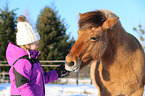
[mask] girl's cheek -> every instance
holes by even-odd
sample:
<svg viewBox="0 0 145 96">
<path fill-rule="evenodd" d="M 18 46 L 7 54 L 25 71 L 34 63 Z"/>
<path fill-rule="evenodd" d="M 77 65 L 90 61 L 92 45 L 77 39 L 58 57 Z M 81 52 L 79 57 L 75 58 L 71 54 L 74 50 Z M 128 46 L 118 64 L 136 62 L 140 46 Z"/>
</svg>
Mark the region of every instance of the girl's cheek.
<svg viewBox="0 0 145 96">
<path fill-rule="evenodd" d="M 39 47 L 37 45 L 33 45 L 32 47 L 31 45 L 31 50 L 35 50 Z"/>
<path fill-rule="evenodd" d="M 38 47 L 38 45 L 36 45 L 36 50 Z"/>
</svg>

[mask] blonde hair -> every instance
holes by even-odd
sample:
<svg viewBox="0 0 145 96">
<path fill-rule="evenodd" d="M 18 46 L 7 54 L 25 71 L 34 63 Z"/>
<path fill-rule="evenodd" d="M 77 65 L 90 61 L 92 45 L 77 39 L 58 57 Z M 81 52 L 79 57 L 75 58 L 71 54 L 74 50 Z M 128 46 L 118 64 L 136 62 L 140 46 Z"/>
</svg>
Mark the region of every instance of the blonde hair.
<svg viewBox="0 0 145 96">
<path fill-rule="evenodd" d="M 29 53 L 29 48 L 27 48 L 31 45 L 27 44 L 25 45 L 19 45 L 20 47 L 26 51 L 27 51 L 29 59 L 31 59 L 30 52 Z"/>
</svg>

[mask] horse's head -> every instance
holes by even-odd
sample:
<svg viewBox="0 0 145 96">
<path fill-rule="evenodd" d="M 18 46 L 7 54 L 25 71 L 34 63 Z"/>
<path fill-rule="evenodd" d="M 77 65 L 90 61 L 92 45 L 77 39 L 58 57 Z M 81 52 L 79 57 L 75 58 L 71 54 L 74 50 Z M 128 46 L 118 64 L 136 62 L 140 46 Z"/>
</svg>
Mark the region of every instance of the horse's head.
<svg viewBox="0 0 145 96">
<path fill-rule="evenodd" d="M 109 42 L 109 38 L 107 32 L 108 29 L 112 28 L 114 24 L 115 24 L 119 17 L 115 18 L 107 18 L 100 16 L 102 17 L 95 17 L 96 13 L 95 12 L 93 13 L 89 12 L 89 13 L 80 14 L 79 25 L 78 38 L 74 45 L 67 56 L 66 57 L 66 69 L 72 71 L 78 71 L 78 70 L 83 68 L 84 66 L 89 64 L 92 60 L 99 60 L 105 51 Z M 94 18 L 98 18 L 97 21 L 95 21 L 96 19 Z M 86 14 L 87 16 L 85 16 Z M 87 18 L 88 17 L 88 20 Z"/>
</svg>

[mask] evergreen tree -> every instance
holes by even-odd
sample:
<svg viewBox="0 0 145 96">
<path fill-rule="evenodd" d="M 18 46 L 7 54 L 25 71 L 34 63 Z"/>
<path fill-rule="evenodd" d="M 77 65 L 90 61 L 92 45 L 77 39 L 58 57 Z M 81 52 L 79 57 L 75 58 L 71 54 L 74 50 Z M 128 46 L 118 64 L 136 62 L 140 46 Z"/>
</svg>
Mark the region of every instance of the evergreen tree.
<svg viewBox="0 0 145 96">
<path fill-rule="evenodd" d="M 58 12 L 54 9 L 56 8 L 45 7 L 41 12 L 39 16 L 38 17 L 37 24 L 36 26 L 41 38 L 40 41 L 39 45 L 39 49 L 41 52 L 40 58 L 38 59 L 43 60 L 64 60 L 66 55 L 67 55 L 75 41 L 74 40 L 73 38 L 70 39 L 69 35 L 66 35 L 66 28 L 64 22 L 64 20 L 61 20 L 59 15 L 58 17 Z"/>
<path fill-rule="evenodd" d="M 8 9 L 8 5 L 5 5 L 7 6 L 3 9 L 5 10 L 0 9 L 0 55 L 1 53 L 0 58 L 1 61 L 6 60 L 6 56 L 5 53 L 6 55 L 6 50 L 7 46 L 10 41 L 15 43 L 15 39 L 16 35 L 15 36 L 16 30 L 16 26 L 15 21 L 16 23 L 15 19 L 16 21 L 15 17 L 16 19 L 16 14 L 13 12 L 16 10 L 9 11 Z"/>
</svg>

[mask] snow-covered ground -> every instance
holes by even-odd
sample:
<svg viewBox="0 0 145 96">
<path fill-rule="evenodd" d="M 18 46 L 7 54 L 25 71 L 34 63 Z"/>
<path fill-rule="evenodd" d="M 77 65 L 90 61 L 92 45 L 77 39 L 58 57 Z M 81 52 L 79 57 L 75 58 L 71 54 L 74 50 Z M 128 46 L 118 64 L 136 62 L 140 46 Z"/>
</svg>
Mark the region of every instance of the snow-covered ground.
<svg viewBox="0 0 145 96">
<path fill-rule="evenodd" d="M 98 92 L 94 85 L 68 85 L 52 84 L 46 84 L 45 86 L 46 92 L 46 96 L 98 96 L 97 94 Z M 0 96 L 10 96 L 10 83 L 0 83 Z M 144 90 L 144 95 L 142 96 L 145 96 L 145 92 Z"/>
<path fill-rule="evenodd" d="M 53 84 L 46 84 L 45 86 L 45 90 L 46 96 L 97 96 L 97 90 L 94 85 L 69 85 Z M 0 83 L 0 96 L 10 96 L 10 83 Z"/>
</svg>

